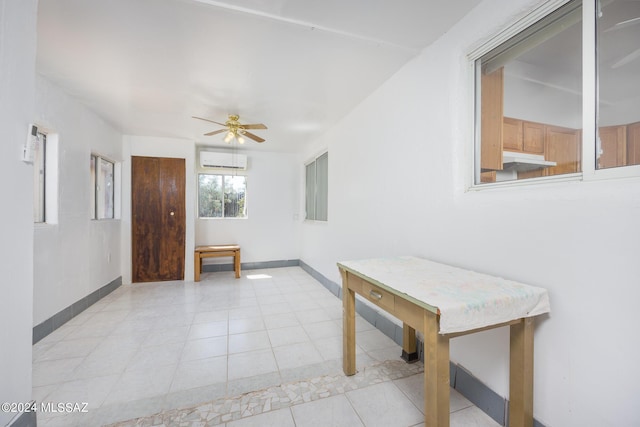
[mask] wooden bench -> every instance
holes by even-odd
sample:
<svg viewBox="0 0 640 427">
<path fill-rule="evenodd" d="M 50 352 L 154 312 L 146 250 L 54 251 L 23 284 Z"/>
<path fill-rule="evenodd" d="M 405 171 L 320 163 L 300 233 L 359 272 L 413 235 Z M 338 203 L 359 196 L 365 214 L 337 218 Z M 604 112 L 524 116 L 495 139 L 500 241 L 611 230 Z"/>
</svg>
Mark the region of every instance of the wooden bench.
<svg viewBox="0 0 640 427">
<path fill-rule="evenodd" d="M 219 257 L 225 257 L 227 256 L 234 257 L 234 263 L 235 277 L 240 279 L 241 271 L 240 245 L 211 245 L 209 246 L 198 246 L 195 248 L 194 259 L 195 264 L 194 275 L 194 281 L 196 282 L 200 281 L 200 275 L 202 271 L 202 258 Z"/>
</svg>

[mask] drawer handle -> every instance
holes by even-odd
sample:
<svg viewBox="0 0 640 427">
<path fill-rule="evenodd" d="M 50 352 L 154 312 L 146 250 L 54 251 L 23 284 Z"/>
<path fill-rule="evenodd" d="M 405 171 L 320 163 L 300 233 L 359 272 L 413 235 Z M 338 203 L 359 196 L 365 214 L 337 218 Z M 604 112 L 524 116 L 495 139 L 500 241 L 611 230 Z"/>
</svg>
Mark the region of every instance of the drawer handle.
<svg viewBox="0 0 640 427">
<path fill-rule="evenodd" d="M 374 299 L 378 300 L 382 299 L 382 294 L 373 290 L 371 290 L 369 296 Z"/>
</svg>

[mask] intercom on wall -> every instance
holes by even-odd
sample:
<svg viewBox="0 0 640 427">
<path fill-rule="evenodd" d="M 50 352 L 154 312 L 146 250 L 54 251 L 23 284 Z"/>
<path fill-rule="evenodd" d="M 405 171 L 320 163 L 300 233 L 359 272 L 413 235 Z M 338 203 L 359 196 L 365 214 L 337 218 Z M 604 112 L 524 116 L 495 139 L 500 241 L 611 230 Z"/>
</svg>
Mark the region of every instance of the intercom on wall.
<svg viewBox="0 0 640 427">
<path fill-rule="evenodd" d="M 28 133 L 26 142 L 23 148 L 22 159 L 25 162 L 29 163 L 33 163 L 36 151 L 38 148 L 39 139 L 38 141 L 38 128 L 36 125 L 30 124 L 28 129 Z"/>
</svg>

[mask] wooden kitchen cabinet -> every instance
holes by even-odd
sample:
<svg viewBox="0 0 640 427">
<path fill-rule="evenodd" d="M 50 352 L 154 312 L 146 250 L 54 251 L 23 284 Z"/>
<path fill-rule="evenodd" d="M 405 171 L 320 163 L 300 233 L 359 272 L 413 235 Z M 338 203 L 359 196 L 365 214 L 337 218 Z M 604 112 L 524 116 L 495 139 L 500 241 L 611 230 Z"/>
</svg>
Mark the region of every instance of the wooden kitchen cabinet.
<svg viewBox="0 0 640 427">
<path fill-rule="evenodd" d="M 518 119 L 508 118 L 510 117 L 504 117 L 503 122 L 503 149 L 506 151 L 516 151 L 520 152 L 523 151 L 523 121 Z"/>
<path fill-rule="evenodd" d="M 541 155 L 545 155 L 545 124 L 533 122 L 507 117 L 503 118 L 503 145 L 505 151 L 522 152 L 532 154 Z M 524 179 L 544 176 L 545 172 L 543 168 L 534 170 L 518 172 L 518 179 Z"/>
<path fill-rule="evenodd" d="M 503 83 L 504 77 L 502 67 L 497 70 L 488 74 L 482 74 L 481 81 L 481 148 L 481 168 L 483 172 L 494 170 L 502 170 L 503 166 L 502 158 L 503 144 L 503 99 L 504 87 Z"/>
<path fill-rule="evenodd" d="M 545 169 L 544 176 L 573 173 L 581 171 L 581 131 L 573 129 L 554 126 L 545 126 L 545 160 L 557 162 L 556 166 L 550 167 Z"/>
<path fill-rule="evenodd" d="M 545 148 L 545 124 L 523 121 L 523 151 L 528 153 L 537 154 L 544 154 Z"/>
<path fill-rule="evenodd" d="M 627 165 L 635 165 L 640 164 L 640 122 L 635 123 L 627 125 Z"/>
<path fill-rule="evenodd" d="M 601 143 L 602 153 L 599 159 L 598 168 L 607 168 L 640 164 L 640 122 L 624 125 L 620 125 L 604 127 L 599 128 L 599 134 Z"/>
<path fill-rule="evenodd" d="M 503 122 L 503 147 L 505 151 L 512 151 L 529 153 L 534 154 L 544 154 L 545 125 L 541 123 L 530 122 L 525 120 L 504 117 Z"/>
<path fill-rule="evenodd" d="M 597 167 L 600 169 L 614 167 L 623 166 L 627 164 L 627 126 L 623 125 L 616 126 L 599 127 L 599 135 L 601 143 L 602 154 L 600 155 Z"/>
<path fill-rule="evenodd" d="M 581 170 L 581 131 L 574 129 L 555 126 L 511 118 L 504 119 L 505 148 L 508 140 L 512 151 L 524 152 L 532 154 L 543 155 L 545 160 L 556 162 L 556 166 L 528 171 L 518 172 L 518 179 L 522 179 L 578 172 Z"/>
<path fill-rule="evenodd" d="M 481 172 L 480 181 L 482 183 L 491 183 L 496 182 L 496 171 L 484 171 L 486 172 Z"/>
<path fill-rule="evenodd" d="M 581 131 L 572 129 L 548 125 L 514 118 L 504 117 L 504 71 L 502 67 L 495 71 L 481 76 L 481 129 L 480 133 L 481 177 L 481 182 L 493 182 L 497 179 L 495 171 L 503 171 L 503 151 L 511 151 L 544 156 L 544 160 L 557 162 L 557 166 L 518 172 L 518 179 L 579 172 L 581 168 Z M 640 164 L 640 123 L 639 123 L 635 148 Z"/>
</svg>

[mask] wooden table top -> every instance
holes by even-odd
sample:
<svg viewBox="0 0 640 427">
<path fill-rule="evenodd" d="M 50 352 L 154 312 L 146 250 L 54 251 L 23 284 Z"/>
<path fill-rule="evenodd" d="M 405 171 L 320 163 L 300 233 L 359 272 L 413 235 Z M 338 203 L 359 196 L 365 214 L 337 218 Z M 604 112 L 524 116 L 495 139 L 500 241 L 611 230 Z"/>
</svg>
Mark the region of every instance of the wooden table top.
<svg viewBox="0 0 640 427">
<path fill-rule="evenodd" d="M 393 257 L 340 262 L 338 266 L 394 294 L 440 315 L 440 334 L 460 332 L 507 322 L 513 320 L 550 312 L 548 290 L 493 276 L 414 257 Z"/>
</svg>

